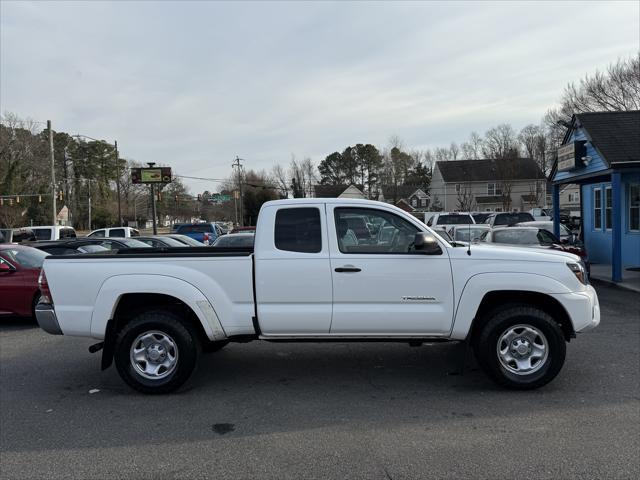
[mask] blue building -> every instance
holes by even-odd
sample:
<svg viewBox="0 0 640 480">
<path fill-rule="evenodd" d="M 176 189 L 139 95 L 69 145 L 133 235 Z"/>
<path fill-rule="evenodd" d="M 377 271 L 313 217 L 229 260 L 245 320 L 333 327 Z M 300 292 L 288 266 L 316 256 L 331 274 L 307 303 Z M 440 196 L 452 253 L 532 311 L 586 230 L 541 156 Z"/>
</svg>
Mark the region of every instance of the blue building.
<svg viewBox="0 0 640 480">
<path fill-rule="evenodd" d="M 592 264 L 610 264 L 612 281 L 621 282 L 626 270 L 640 268 L 640 111 L 622 112 L 600 112 L 575 114 L 570 122 L 551 173 L 555 225 L 556 235 L 559 228 L 559 189 L 562 184 L 580 184 L 581 196 L 582 236 Z"/>
</svg>

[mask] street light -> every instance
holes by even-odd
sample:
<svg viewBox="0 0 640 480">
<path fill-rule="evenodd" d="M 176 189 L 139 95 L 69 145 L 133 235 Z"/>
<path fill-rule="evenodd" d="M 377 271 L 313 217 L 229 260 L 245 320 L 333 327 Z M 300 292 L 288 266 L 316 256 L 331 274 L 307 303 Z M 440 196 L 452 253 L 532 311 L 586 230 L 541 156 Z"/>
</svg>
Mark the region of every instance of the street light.
<svg viewBox="0 0 640 480">
<path fill-rule="evenodd" d="M 86 138 L 93 141 L 100 142 L 104 143 L 108 145 L 114 146 L 116 159 L 115 158 L 116 170 L 116 176 L 117 198 L 118 208 L 119 226 L 123 227 L 123 222 L 121 210 L 120 180 L 119 157 L 117 142 L 115 140 L 113 145 L 103 140 L 99 140 L 92 137 L 86 135 L 76 134 L 71 137 L 78 138 Z"/>
</svg>

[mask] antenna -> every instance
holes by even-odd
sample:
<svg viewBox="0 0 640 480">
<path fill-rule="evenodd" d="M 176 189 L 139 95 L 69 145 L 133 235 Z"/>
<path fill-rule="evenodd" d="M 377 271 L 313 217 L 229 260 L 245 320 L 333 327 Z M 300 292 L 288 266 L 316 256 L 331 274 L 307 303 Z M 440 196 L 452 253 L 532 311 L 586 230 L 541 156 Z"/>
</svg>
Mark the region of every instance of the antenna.
<svg viewBox="0 0 640 480">
<path fill-rule="evenodd" d="M 471 254 L 471 240 L 472 242 L 471 235 L 471 223 L 469 223 L 468 226 L 468 242 L 467 255 L 470 256 Z M 470 212 L 469 215 L 469 216 L 472 220 L 473 218 L 472 216 Z"/>
</svg>

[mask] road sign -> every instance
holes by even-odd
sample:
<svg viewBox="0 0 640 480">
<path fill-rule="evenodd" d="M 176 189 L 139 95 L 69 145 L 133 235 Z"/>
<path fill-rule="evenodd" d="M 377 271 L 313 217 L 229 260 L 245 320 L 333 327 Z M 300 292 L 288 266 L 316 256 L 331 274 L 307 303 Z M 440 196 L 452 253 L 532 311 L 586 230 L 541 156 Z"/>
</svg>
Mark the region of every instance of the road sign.
<svg viewBox="0 0 640 480">
<path fill-rule="evenodd" d="M 131 172 L 132 184 L 152 184 L 171 183 L 172 177 L 171 167 L 154 167 L 152 168 L 132 168 Z"/>
</svg>

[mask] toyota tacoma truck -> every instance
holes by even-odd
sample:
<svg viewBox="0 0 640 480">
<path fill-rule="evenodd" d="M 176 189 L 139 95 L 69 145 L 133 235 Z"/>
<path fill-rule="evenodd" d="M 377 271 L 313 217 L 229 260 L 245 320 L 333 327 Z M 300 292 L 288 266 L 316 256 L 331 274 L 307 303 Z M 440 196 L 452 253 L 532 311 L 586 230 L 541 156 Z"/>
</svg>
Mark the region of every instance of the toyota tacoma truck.
<svg viewBox="0 0 640 480">
<path fill-rule="evenodd" d="M 600 323 L 599 301 L 578 256 L 558 251 L 538 251 L 514 247 L 449 244 L 418 219 L 387 203 L 350 199 L 295 199 L 266 202 L 260 210 L 254 248 L 220 249 L 208 247 L 125 250 L 112 254 L 98 254 L 70 257 L 48 256 L 40 277 L 41 299 L 35 310 L 40 327 L 52 334 L 90 337 L 99 341 L 88 348 L 92 353 L 102 349 L 102 369 L 114 363 L 122 379 L 133 388 L 146 393 L 165 393 L 177 389 L 191 376 L 202 352 L 218 350 L 230 342 L 265 341 L 399 341 L 413 345 L 441 341 L 465 342 L 473 350 L 482 369 L 498 384 L 515 389 L 534 389 L 551 381 L 563 366 L 568 340 Z M 356 235 L 349 227 L 354 224 L 365 225 L 367 232 Z"/>
</svg>

